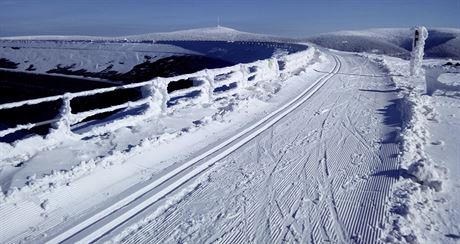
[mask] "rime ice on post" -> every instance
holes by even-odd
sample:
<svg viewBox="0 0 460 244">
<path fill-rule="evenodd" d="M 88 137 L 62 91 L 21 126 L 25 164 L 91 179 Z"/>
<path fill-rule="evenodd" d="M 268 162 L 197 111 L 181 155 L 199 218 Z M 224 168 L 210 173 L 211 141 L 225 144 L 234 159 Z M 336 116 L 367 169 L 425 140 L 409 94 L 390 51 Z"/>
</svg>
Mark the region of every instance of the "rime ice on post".
<svg viewBox="0 0 460 244">
<path fill-rule="evenodd" d="M 157 78 L 152 81 L 150 85 L 143 89 L 143 96 L 149 98 L 150 100 L 148 103 L 149 109 L 148 107 L 148 112 L 152 112 L 154 114 L 163 114 L 163 115 L 167 113 L 167 101 L 169 100 L 169 96 L 167 90 L 167 83 L 161 78 Z"/>
<path fill-rule="evenodd" d="M 70 133 L 71 131 L 70 127 L 72 123 L 71 120 L 72 115 L 71 110 L 70 102 L 71 98 L 71 94 L 70 93 L 66 93 L 63 98 L 62 101 L 62 105 L 59 111 L 58 120 L 58 121 L 54 123 L 53 128 L 54 126 L 55 130 L 60 131 L 66 134 Z"/>
<path fill-rule="evenodd" d="M 414 35 L 414 39 L 413 39 L 411 56 L 410 65 L 410 72 L 411 76 L 420 76 L 422 72 L 421 69 L 424 53 L 424 49 L 425 41 L 428 37 L 428 33 L 427 29 L 423 26 L 418 26 L 420 27 L 414 27 L 410 30 L 413 30 Z"/>
</svg>

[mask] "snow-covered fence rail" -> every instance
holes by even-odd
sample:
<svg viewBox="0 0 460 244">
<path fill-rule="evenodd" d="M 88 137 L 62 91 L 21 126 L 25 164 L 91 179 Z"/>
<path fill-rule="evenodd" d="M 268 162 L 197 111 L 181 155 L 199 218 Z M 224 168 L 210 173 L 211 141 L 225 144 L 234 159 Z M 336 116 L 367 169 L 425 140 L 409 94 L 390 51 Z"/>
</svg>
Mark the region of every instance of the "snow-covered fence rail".
<svg viewBox="0 0 460 244">
<path fill-rule="evenodd" d="M 71 126 L 80 122 L 89 117 L 100 114 L 128 108 L 134 108 L 143 105 L 147 105 L 146 113 L 159 114 L 167 114 L 169 110 L 168 103 L 174 99 L 175 101 L 182 100 L 187 103 L 197 103 L 202 104 L 211 103 L 215 98 L 219 97 L 226 96 L 230 93 L 234 94 L 241 90 L 254 85 L 260 82 L 272 80 L 278 78 L 281 74 L 285 74 L 295 72 L 305 66 L 312 58 L 315 50 L 310 46 L 307 50 L 283 56 L 279 58 L 273 58 L 261 60 L 246 64 L 238 64 L 233 66 L 199 71 L 194 73 L 165 78 L 159 77 L 149 81 L 112 87 L 91 90 L 41 98 L 3 104 L 0 105 L 0 110 L 12 109 L 24 106 L 35 105 L 48 102 L 61 101 L 62 104 L 58 115 L 55 119 L 33 123 L 22 124 L 0 131 L 0 138 L 21 130 L 27 130 L 39 126 L 49 124 L 53 124 L 56 129 L 66 132 L 71 132 Z M 142 90 L 143 97 L 139 100 L 126 102 L 122 104 L 76 113 L 72 113 L 71 99 L 101 94 L 126 89 L 133 89 L 138 88 Z M 168 92 L 168 87 L 171 83 L 183 81 L 188 80 L 193 82 L 191 87 Z M 200 94 L 194 97 L 189 94 L 194 93 Z M 283 63 L 282 68 L 279 63 Z"/>
<path fill-rule="evenodd" d="M 308 48 L 307 50 L 298 52 L 288 55 L 284 56 L 281 60 L 284 64 L 284 69 L 281 71 L 284 73 L 289 73 L 294 72 L 298 70 L 307 64 L 313 57 L 315 51 L 314 48 Z"/>
</svg>

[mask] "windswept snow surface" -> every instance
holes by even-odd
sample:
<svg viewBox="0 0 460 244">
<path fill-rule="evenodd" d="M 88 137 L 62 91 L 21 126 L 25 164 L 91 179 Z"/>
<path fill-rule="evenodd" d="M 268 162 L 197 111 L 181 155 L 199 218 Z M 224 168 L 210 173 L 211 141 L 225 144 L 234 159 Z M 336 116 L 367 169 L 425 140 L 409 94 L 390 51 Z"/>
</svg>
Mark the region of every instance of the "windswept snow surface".
<svg viewBox="0 0 460 244">
<path fill-rule="evenodd" d="M 152 117 L 138 116 L 141 120 L 129 117 L 114 124 L 109 121 L 106 126 L 113 128 L 110 132 L 80 139 L 68 135 L 50 134 L 47 138 L 33 137 L 24 140 L 14 145 L 1 144 L 2 167 L 0 172 L 3 191 L 7 193 L 0 202 L 0 214 L 2 221 L 14 224 L 0 224 L 0 242 L 36 241 L 46 239 L 49 235 L 53 235 L 113 204 L 143 182 L 161 177 L 166 169 L 180 166 L 187 158 L 232 135 L 238 130 L 249 126 L 291 99 L 308 86 L 321 75 L 313 71 L 314 68 L 321 69 L 329 67 L 330 61 L 318 52 L 312 51 L 308 62 L 303 64 L 307 69 L 299 74 L 303 79 L 293 76 L 300 71 L 293 71 L 285 79 L 262 81 L 233 95 L 222 96 L 213 103 L 202 106 L 198 104 L 175 106 L 171 107 L 167 115 Z M 46 150 L 21 151 L 21 148 L 37 148 L 38 144 L 46 146 Z"/>
<path fill-rule="evenodd" d="M 226 243 L 254 242 L 258 243 L 279 242 L 350 243 L 371 243 L 379 241 L 387 209 L 386 202 L 392 183 L 397 179 L 398 149 L 396 137 L 399 127 L 399 115 L 396 109 L 395 99 L 397 92 L 389 78 L 382 75 L 382 71 L 366 59 L 350 55 L 340 54 L 338 73 L 329 80 L 315 94 L 284 118 L 218 162 L 203 174 L 189 180 L 159 203 L 152 205 L 143 212 L 110 233 L 102 241 L 133 243 L 221 242 Z M 355 75 L 343 75 L 342 72 Z"/>
<path fill-rule="evenodd" d="M 409 61 L 384 55 L 346 53 L 320 49 L 309 62 L 304 71 L 288 74 L 279 80 L 263 81 L 234 95 L 216 99 L 213 103 L 176 106 L 168 115 L 129 117 L 140 112 L 128 110 L 98 123 L 114 130 L 83 138 L 55 133 L 45 137 L 31 137 L 12 145 L 0 144 L 0 243 L 34 243 L 46 241 L 136 243 L 239 243 L 243 242 L 268 243 L 274 242 L 327 243 L 456 243 L 460 238 L 459 222 L 460 186 L 455 176 L 460 174 L 459 160 L 460 110 L 458 68 L 450 67 L 448 72 L 427 87 L 423 78 L 408 77 Z M 323 35 L 314 42 L 339 50 L 362 51 L 407 57 L 407 46 L 410 42 L 408 29 L 383 29 Z M 131 40 L 202 40 L 249 41 L 268 38 L 220 27 L 208 29 L 136 36 Z M 435 29 L 430 32 L 426 50 L 428 55 L 457 57 L 459 29 Z M 449 60 L 425 60 L 423 69 L 439 68 Z M 92 128 L 93 121 L 74 129 L 78 134 Z M 127 116 L 122 120 L 112 120 L 118 116 Z M 29 37 L 43 40 L 49 37 Z M 130 40 L 125 37 L 113 40 Z"/>
<path fill-rule="evenodd" d="M 145 242 L 210 242 L 214 241 L 253 242 L 348 242 L 367 243 L 379 241 L 388 209 L 386 204 L 393 182 L 397 179 L 398 149 L 396 138 L 400 126 L 395 101 L 397 91 L 381 69 L 364 58 L 348 54 L 326 52 L 320 56 L 316 55 L 305 71 L 285 81 L 273 81 L 251 89 L 235 98 L 224 99 L 209 107 L 190 107 L 176 111 L 167 117 L 148 119 L 134 126 L 124 127 L 113 132 L 79 141 L 69 138 L 30 159 L 24 172 L 25 181 L 9 181 L 15 184 L 28 186 L 10 192 L 0 205 L 0 240 L 5 243 L 46 241 L 81 222 L 90 219 L 147 184 L 158 179 L 193 158 L 207 152 L 232 136 L 248 128 L 304 91 L 309 93 L 295 106 L 289 105 L 278 122 L 261 127 L 257 134 L 230 154 L 212 164 L 201 173 L 186 180 L 141 212 L 125 220 L 109 233 L 102 232 L 102 241 Z M 69 169 L 64 171 L 54 170 L 47 176 L 31 175 L 39 164 L 48 164 Z M 104 230 L 105 220 L 67 240 L 73 242 L 96 230 Z M 173 178 L 152 192 L 178 183 Z M 70 170 L 73 163 L 79 163 L 77 168 Z M 13 176 L 19 174 L 11 167 Z"/>
<path fill-rule="evenodd" d="M 439 60 L 424 60 L 423 68 L 428 72 L 432 69 L 441 69 L 446 73 L 441 75 L 437 81 L 428 80 L 428 85 L 424 76 L 418 77 L 409 77 L 409 61 L 386 56 L 374 55 L 366 55 L 387 69 L 389 73 L 395 75 L 393 79 L 400 92 L 404 123 L 401 136 L 402 148 L 400 178 L 394 187 L 390 200 L 391 214 L 387 220 L 387 227 L 384 234 L 385 241 L 396 243 L 458 243 L 460 236 L 460 213 L 458 209 L 460 202 L 460 185 L 456 176 L 460 174 L 459 162 L 460 158 L 459 142 L 460 138 L 460 124 L 458 119 L 460 115 L 460 68 L 451 65 L 445 66 L 449 62 L 454 64 L 459 61 L 437 59 Z"/>
</svg>

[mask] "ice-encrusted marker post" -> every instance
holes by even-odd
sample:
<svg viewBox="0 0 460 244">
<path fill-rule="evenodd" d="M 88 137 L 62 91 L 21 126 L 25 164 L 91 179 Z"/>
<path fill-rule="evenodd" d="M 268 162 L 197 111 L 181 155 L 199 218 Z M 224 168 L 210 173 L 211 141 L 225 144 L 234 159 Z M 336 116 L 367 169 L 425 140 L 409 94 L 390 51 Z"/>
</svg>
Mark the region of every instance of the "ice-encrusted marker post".
<svg viewBox="0 0 460 244">
<path fill-rule="evenodd" d="M 412 44 L 412 48 L 410 64 L 410 72 L 411 76 L 421 76 L 422 74 L 421 68 L 424 54 L 424 49 L 425 41 L 428 37 L 428 33 L 427 29 L 423 26 L 418 26 L 420 27 L 413 27 L 412 29 L 414 33 L 414 36 Z"/>
</svg>

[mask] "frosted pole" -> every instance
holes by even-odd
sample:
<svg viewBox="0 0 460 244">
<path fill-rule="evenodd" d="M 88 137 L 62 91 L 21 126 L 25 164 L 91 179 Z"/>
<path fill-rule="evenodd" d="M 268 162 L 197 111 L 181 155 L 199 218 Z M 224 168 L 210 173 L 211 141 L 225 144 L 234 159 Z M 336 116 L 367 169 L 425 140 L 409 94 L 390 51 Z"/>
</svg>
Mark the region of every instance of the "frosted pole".
<svg viewBox="0 0 460 244">
<path fill-rule="evenodd" d="M 410 72 L 411 76 L 421 76 L 422 71 L 422 67 L 421 69 L 424 53 L 424 49 L 425 41 L 428 37 L 428 33 L 427 29 L 423 26 L 418 26 L 420 27 L 415 27 L 410 30 L 412 30 L 414 35 L 412 44 L 412 48 L 410 64 Z"/>
</svg>

